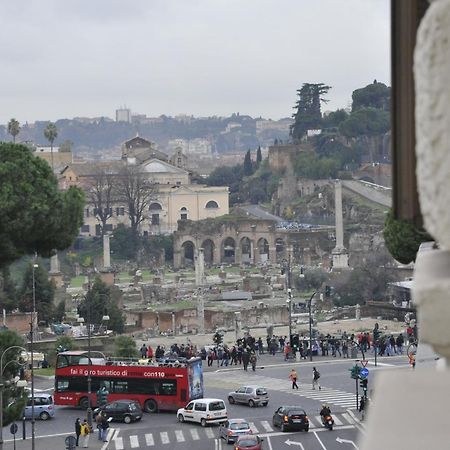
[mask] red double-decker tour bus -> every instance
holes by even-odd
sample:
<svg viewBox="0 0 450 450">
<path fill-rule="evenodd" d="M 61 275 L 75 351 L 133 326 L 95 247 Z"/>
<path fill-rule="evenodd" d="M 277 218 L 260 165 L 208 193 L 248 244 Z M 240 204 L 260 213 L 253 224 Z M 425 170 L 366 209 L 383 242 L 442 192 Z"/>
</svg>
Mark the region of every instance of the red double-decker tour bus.
<svg viewBox="0 0 450 450">
<path fill-rule="evenodd" d="M 91 406 L 96 406 L 97 402 L 96 392 L 104 385 L 109 393 L 108 402 L 120 399 L 129 399 L 138 401 L 145 412 L 156 412 L 160 410 L 175 410 L 186 405 L 191 399 L 203 398 L 203 375 L 201 358 L 192 358 L 184 362 L 174 361 L 167 363 L 154 363 L 143 360 L 124 360 L 108 359 L 100 352 L 91 352 L 90 365 L 87 351 L 66 351 L 58 354 L 55 373 L 55 387 L 54 398 L 55 404 L 77 406 L 88 408 L 88 370 L 91 375 Z"/>
</svg>

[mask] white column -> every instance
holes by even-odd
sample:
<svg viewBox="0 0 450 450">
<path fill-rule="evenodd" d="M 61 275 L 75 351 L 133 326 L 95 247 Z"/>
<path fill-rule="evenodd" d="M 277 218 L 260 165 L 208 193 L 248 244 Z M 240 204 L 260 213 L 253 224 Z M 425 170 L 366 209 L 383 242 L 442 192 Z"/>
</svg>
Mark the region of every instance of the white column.
<svg viewBox="0 0 450 450">
<path fill-rule="evenodd" d="M 103 237 L 103 265 L 104 269 L 109 269 L 111 265 L 110 258 L 110 236 L 106 233 Z"/>
<path fill-rule="evenodd" d="M 60 268 L 58 256 L 57 253 L 50 258 L 50 269 L 49 273 L 52 274 L 60 273 Z"/>
<path fill-rule="evenodd" d="M 344 248 L 343 231 L 343 222 L 342 199 L 342 185 L 340 180 L 336 180 L 335 185 L 335 225 L 336 245 L 335 250 L 339 250 Z"/>
</svg>

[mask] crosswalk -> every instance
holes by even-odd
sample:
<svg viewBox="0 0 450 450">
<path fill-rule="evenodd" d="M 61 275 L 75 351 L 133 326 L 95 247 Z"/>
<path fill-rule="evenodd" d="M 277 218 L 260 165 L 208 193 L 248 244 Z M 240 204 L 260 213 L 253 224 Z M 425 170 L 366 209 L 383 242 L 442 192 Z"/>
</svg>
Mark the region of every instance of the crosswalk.
<svg viewBox="0 0 450 450">
<path fill-rule="evenodd" d="M 280 382 L 280 379 L 276 378 L 252 374 L 251 379 L 251 384 L 258 384 L 265 387 L 270 390 L 274 390 L 289 393 L 294 395 L 316 400 L 320 402 L 335 405 L 347 409 L 356 409 L 356 405 L 355 394 L 322 386 L 321 390 L 313 390 L 311 384 L 299 383 L 299 389 L 292 389 L 289 381 L 284 382 Z M 226 381 L 234 386 L 243 385 L 247 384 L 249 381 L 248 373 L 241 371 L 231 371 L 226 373 Z M 208 380 L 214 381 L 215 378 L 223 384 L 224 374 L 219 372 L 212 372 L 208 374 Z"/>
<path fill-rule="evenodd" d="M 165 446 L 169 449 L 171 444 L 204 440 L 219 439 L 219 427 L 207 427 L 203 428 L 196 424 L 186 424 L 178 424 L 179 428 L 168 431 L 151 432 L 140 434 L 135 434 L 119 428 L 114 429 L 110 429 L 110 435 L 113 436 L 107 449 L 124 450 L 139 448 L 160 448 Z M 259 420 L 249 423 L 253 433 L 261 435 L 269 435 L 273 433 L 280 433 L 279 429 L 274 427 L 271 420 Z M 354 425 L 355 423 L 352 417 L 347 413 L 333 415 L 336 427 Z M 309 416 L 310 424 L 310 430 L 322 428 L 320 415 Z"/>
</svg>

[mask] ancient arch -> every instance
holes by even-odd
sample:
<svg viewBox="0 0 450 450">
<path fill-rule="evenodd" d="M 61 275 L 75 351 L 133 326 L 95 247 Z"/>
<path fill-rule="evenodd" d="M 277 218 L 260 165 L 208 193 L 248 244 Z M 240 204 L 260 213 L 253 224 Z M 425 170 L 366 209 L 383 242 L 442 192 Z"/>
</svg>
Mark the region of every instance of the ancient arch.
<svg viewBox="0 0 450 450">
<path fill-rule="evenodd" d="M 195 246 L 193 242 L 191 241 L 186 241 L 182 244 L 181 248 L 182 252 L 181 253 L 181 265 L 184 267 L 191 265 L 193 265 L 194 261 L 194 254 Z"/>
<path fill-rule="evenodd" d="M 283 239 L 281 238 L 277 238 L 275 242 L 276 256 L 276 260 L 279 264 L 285 257 L 285 244 Z"/>
<path fill-rule="evenodd" d="M 214 263 L 214 256 L 215 246 L 214 242 L 210 239 L 206 239 L 202 244 L 202 247 L 204 251 L 204 260 L 206 264 L 210 264 L 210 265 Z"/>
<path fill-rule="evenodd" d="M 230 237 L 228 237 L 223 241 L 222 248 L 222 262 L 227 263 L 231 263 L 231 264 L 235 263 L 236 251 L 236 244 L 234 239 Z"/>
<path fill-rule="evenodd" d="M 261 262 L 265 262 L 269 260 L 269 244 L 268 240 L 264 238 L 260 238 L 257 244 L 259 256 L 259 261 Z"/>
<path fill-rule="evenodd" d="M 244 263 L 251 263 L 253 259 L 253 251 L 252 244 L 251 240 L 247 237 L 243 237 L 240 241 L 241 262 Z"/>
</svg>

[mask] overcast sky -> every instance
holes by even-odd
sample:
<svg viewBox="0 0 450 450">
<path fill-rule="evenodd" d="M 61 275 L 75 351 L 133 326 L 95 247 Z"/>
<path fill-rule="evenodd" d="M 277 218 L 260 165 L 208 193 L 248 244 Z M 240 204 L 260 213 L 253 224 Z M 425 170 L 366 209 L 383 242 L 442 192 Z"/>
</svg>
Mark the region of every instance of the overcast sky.
<svg viewBox="0 0 450 450">
<path fill-rule="evenodd" d="M 197 116 L 228 115 L 234 112 L 275 119 L 291 116 L 297 89 L 305 82 L 322 82 L 332 86 L 325 109 L 335 109 L 350 105 L 352 91 L 376 80 L 389 84 L 390 48 L 389 0 L 11 0 L 0 0 L 0 123 L 5 124 L 12 116 L 20 121 L 55 120 L 62 118 L 107 116 L 113 118 L 116 108 L 125 105 L 134 112 L 154 116 L 184 113 Z"/>
</svg>

